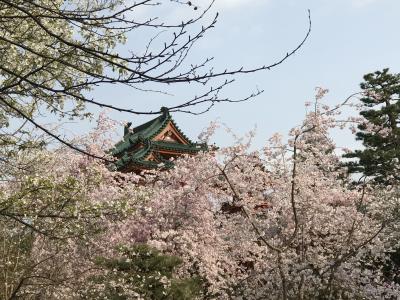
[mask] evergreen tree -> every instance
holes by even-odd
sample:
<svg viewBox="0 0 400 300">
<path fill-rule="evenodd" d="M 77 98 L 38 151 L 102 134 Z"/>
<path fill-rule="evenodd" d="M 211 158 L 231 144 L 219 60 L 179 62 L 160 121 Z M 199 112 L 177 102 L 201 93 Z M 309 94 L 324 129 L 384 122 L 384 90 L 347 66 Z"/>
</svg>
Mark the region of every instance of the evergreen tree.
<svg viewBox="0 0 400 300">
<path fill-rule="evenodd" d="M 118 248 L 119 256 L 112 258 L 98 257 L 97 265 L 106 272 L 101 275 L 92 277 L 92 281 L 88 286 L 88 293 L 82 297 L 85 299 L 104 299 L 121 300 L 132 299 L 132 297 L 137 297 L 148 300 L 186 300 L 197 299 L 201 294 L 202 286 L 202 282 L 199 277 L 187 278 L 178 278 L 173 274 L 177 267 L 182 263 L 181 259 L 175 256 L 164 255 L 158 250 L 143 244 L 129 247 L 123 246 Z"/>
<path fill-rule="evenodd" d="M 396 185 L 400 183 L 400 74 L 393 74 L 389 73 L 389 69 L 387 68 L 377 72 L 366 74 L 360 86 L 364 92 L 364 96 L 361 100 L 364 108 L 359 114 L 366 120 L 358 126 L 358 130 L 356 134 L 356 139 L 362 141 L 364 149 L 354 151 L 343 156 L 347 158 L 355 158 L 358 160 L 345 163 L 350 173 L 361 173 L 363 176 L 371 178 L 373 183 L 381 185 L 390 186 Z M 383 269 L 385 276 L 397 283 L 400 283 L 400 278 L 398 274 L 400 267 L 400 247 L 395 245 L 392 253 L 391 253 L 388 261 L 379 263 L 375 262 L 377 266 L 383 264 Z"/>
<path fill-rule="evenodd" d="M 360 86 L 364 92 L 364 96 L 361 100 L 364 108 L 359 114 L 366 120 L 358 125 L 358 130 L 356 134 L 356 139 L 362 141 L 364 149 L 354 151 L 343 156 L 347 158 L 356 158 L 357 160 L 346 163 L 348 167 L 349 173 L 360 173 L 367 177 L 372 178 L 375 184 L 392 185 L 400 180 L 400 78 L 400 74 L 390 74 L 387 68 L 377 72 L 366 74 Z"/>
</svg>

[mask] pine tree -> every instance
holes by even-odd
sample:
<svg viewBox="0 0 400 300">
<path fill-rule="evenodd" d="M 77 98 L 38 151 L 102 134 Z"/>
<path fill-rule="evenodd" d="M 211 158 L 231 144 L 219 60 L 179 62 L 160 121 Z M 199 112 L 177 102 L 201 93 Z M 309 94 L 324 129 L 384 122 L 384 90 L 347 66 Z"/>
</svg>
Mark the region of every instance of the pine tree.
<svg viewBox="0 0 400 300">
<path fill-rule="evenodd" d="M 97 259 L 97 266 L 107 272 L 102 275 L 93 276 L 92 281 L 88 286 L 88 293 L 82 297 L 85 299 L 100 299 L 123 300 L 132 299 L 132 295 L 140 295 L 140 299 L 153 300 L 187 300 L 196 299 L 201 295 L 202 287 L 202 280 L 198 276 L 190 278 L 179 278 L 173 273 L 183 261 L 176 256 L 164 255 L 158 250 L 143 244 L 131 246 L 122 246 L 118 248 L 119 256 L 114 258 L 109 258 L 101 257 Z"/>
<path fill-rule="evenodd" d="M 358 126 L 358 130 L 356 134 L 356 139 L 362 141 L 364 149 L 354 151 L 343 156 L 347 158 L 356 158 L 357 160 L 346 163 L 349 173 L 359 173 L 372 179 L 372 183 L 387 186 L 393 186 L 400 183 L 400 74 L 393 74 L 389 73 L 389 69 L 387 68 L 377 72 L 366 74 L 360 86 L 364 92 L 364 96 L 361 100 L 364 108 L 359 114 L 366 120 Z M 393 254 L 391 253 L 389 261 L 377 263 L 378 265 L 383 263 L 383 269 L 385 276 L 400 284 L 400 278 L 397 273 L 400 269 L 400 247 L 395 245 Z"/>
<path fill-rule="evenodd" d="M 400 180 L 400 78 L 400 74 L 390 74 L 387 68 L 377 72 L 366 74 L 360 86 L 363 91 L 364 96 L 361 100 L 364 109 L 359 114 L 366 120 L 358 125 L 358 130 L 356 134 L 356 139 L 362 141 L 364 149 L 354 151 L 343 156 L 347 158 L 356 158 L 357 160 L 346 163 L 348 167 L 349 173 L 360 173 L 366 177 L 371 178 L 375 184 L 392 185 Z"/>
</svg>

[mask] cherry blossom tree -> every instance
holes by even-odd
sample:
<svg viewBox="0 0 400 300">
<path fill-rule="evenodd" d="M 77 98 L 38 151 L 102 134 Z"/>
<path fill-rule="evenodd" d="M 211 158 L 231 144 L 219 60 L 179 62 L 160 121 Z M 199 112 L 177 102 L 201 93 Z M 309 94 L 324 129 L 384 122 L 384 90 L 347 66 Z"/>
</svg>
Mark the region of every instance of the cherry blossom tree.
<svg viewBox="0 0 400 300">
<path fill-rule="evenodd" d="M 126 223 L 117 238 L 122 240 L 143 241 L 168 253 L 184 258 L 184 265 L 181 269 L 181 275 L 201 276 L 205 280 L 206 298 L 229 299 L 356 299 L 396 299 L 400 294 L 400 289 L 390 278 L 386 278 L 382 269 L 376 262 L 386 260 L 394 241 L 398 241 L 399 223 L 395 213 L 400 204 L 399 194 L 370 188 L 367 184 L 355 190 L 346 176 L 346 169 L 342 167 L 333 142 L 329 137 L 329 130 L 338 126 L 337 117 L 340 112 L 338 107 L 331 108 L 320 102 L 325 91 L 320 90 L 315 103 L 314 110 L 308 113 L 302 125 L 291 130 L 288 141 L 284 143 L 281 136 L 275 135 L 269 141 L 266 147 L 259 151 L 249 151 L 250 144 L 242 141 L 236 145 L 196 156 L 177 160 L 175 169 L 148 177 L 153 189 L 147 209 L 143 210 L 141 223 L 137 218 Z"/>
<path fill-rule="evenodd" d="M 157 114 L 157 111 L 137 111 L 131 107 L 119 107 L 92 98 L 90 92 L 98 85 L 128 86 L 138 92 L 164 92 L 164 87 L 193 83 L 203 90 L 198 95 L 170 107 L 171 111 L 184 111 L 193 113 L 193 106 L 204 105 L 199 112 L 206 111 L 219 102 L 243 101 L 262 93 L 257 91 L 239 99 L 231 99 L 221 96 L 220 91 L 234 81 L 234 75 L 270 69 L 282 63 L 299 50 L 309 35 L 311 23 L 303 39 L 277 61 L 253 69 L 215 70 L 211 65 L 212 57 L 203 61 L 187 63 L 188 54 L 198 41 L 216 24 L 217 15 L 206 22 L 213 1 L 199 8 L 194 1 L 130 1 L 110 0 L 94 1 L 84 0 L 28 1 L 0 0 L 1 33 L 0 38 L 0 220 L 1 261 L 0 294 L 4 299 L 26 298 L 74 298 L 82 296 L 83 287 L 93 275 L 100 276 L 107 271 L 94 262 L 96 256 L 108 258 L 119 253 L 116 249 L 119 242 L 125 245 L 140 239 L 140 229 L 132 239 L 118 240 L 117 228 L 139 214 L 153 192 L 142 185 L 136 184 L 136 175 L 111 172 L 108 165 L 113 159 L 106 154 L 111 145 L 104 141 L 102 130 L 110 125 L 105 120 L 101 121 L 97 132 L 83 138 L 70 141 L 59 135 L 57 129 L 42 125 L 37 119 L 52 114 L 59 118 L 79 119 L 89 117 L 86 104 L 134 114 Z M 175 23 L 160 19 L 158 12 L 176 6 L 196 14 Z M 127 35 L 144 33 L 149 38 L 129 51 L 119 51 L 118 47 L 125 43 Z M 59 141 L 64 147 L 46 147 L 50 141 Z"/>
<path fill-rule="evenodd" d="M 340 161 L 340 155 L 329 135 L 329 130 L 339 126 L 340 107 L 330 108 L 321 101 L 326 90 L 319 89 L 312 111 L 307 112 L 304 122 L 290 131 L 287 142 L 278 134 L 271 137 L 265 147 L 259 150 L 251 150 L 251 139 L 254 133 L 230 146 L 175 160 L 175 169 L 162 172 L 157 171 L 141 176 L 112 172 L 110 166 L 65 147 L 50 150 L 30 151 L 25 155 L 21 152 L 19 166 L 26 165 L 26 171 L 15 174 L 2 183 L 0 209 L 2 236 L 2 291 L 5 299 L 25 298 L 102 299 L 191 299 L 396 299 L 400 294 L 400 288 L 384 269 L 388 256 L 398 242 L 400 225 L 398 216 L 400 201 L 398 189 L 381 189 L 364 184 L 355 188 Z M 76 140 L 75 144 L 96 155 L 105 155 L 112 144 L 105 133 L 113 125 L 103 115 L 96 130 L 87 136 Z M 201 137 L 206 140 L 218 125 L 214 124 Z"/>
<path fill-rule="evenodd" d="M 103 162 L 80 154 L 67 147 L 51 150 L 34 150 L 20 151 L 16 156 L 15 165 L 9 165 L 10 170 L 2 170 L 6 175 L 0 184 L 0 226 L 1 230 L 0 289 L 1 299 L 14 299 L 18 298 L 31 299 L 39 298 L 43 299 L 66 298 L 65 293 L 70 285 L 78 283 L 85 278 L 84 274 L 92 269 L 90 262 L 100 248 L 95 245 L 110 222 L 118 222 L 130 214 L 136 201 L 144 197 L 142 190 L 132 183 L 136 181 L 136 175 L 112 173 Z M 107 142 L 99 137 L 104 128 L 109 128 L 110 124 L 103 118 L 96 130 L 89 135 L 76 141 L 92 153 L 105 155 L 103 150 L 109 148 Z"/>
<path fill-rule="evenodd" d="M 201 278 L 176 277 L 174 271 L 182 262 L 181 258 L 162 253 L 158 250 L 139 242 L 137 233 L 135 241 L 129 238 L 118 239 L 118 230 L 130 220 L 134 220 L 140 216 L 151 193 L 147 187 L 138 183 L 139 177 L 135 174 L 125 174 L 112 171 L 111 167 L 100 160 L 89 157 L 66 146 L 60 148 L 20 151 L 16 166 L 25 168 L 17 171 L 10 170 L 6 172 L 9 176 L 0 183 L 0 249 L 1 253 L 0 266 L 0 299 L 117 299 L 190 299 L 201 293 Z M 107 153 L 113 144 L 110 136 L 116 123 L 101 113 L 96 129 L 88 135 L 75 139 L 73 142 L 94 155 L 102 155 L 111 160 Z"/>
</svg>

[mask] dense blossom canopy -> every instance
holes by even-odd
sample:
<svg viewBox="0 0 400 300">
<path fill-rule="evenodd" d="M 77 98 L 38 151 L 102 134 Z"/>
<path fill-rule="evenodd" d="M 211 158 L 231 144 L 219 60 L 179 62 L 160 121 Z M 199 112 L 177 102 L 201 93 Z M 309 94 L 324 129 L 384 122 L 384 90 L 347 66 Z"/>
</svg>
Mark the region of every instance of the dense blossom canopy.
<svg viewBox="0 0 400 300">
<path fill-rule="evenodd" d="M 85 104 L 96 105 L 133 114 L 154 114 L 158 112 L 121 108 L 89 98 L 88 93 L 96 85 L 117 84 L 131 87 L 138 91 L 149 92 L 149 82 L 160 92 L 171 84 L 197 83 L 200 95 L 169 107 L 171 111 L 199 113 L 209 110 L 215 103 L 243 101 L 258 95 L 261 90 L 233 101 L 220 95 L 221 89 L 233 82 L 232 75 L 267 70 L 280 64 L 299 50 L 308 37 L 311 27 L 298 45 L 276 62 L 251 69 L 216 71 L 209 65 L 212 59 L 186 64 L 189 51 L 200 38 L 215 25 L 216 17 L 204 25 L 195 27 L 209 11 L 210 5 L 200 11 L 192 1 L 52 0 L 33 1 L 19 0 L 0 0 L 0 206 L 0 299 L 291 299 L 398 299 L 400 294 L 395 272 L 387 268 L 390 254 L 400 247 L 400 190 L 397 184 L 371 186 L 367 180 L 354 186 L 329 135 L 330 130 L 353 121 L 359 122 L 359 136 L 368 139 L 367 146 L 384 143 L 398 145 L 398 125 L 398 83 L 389 94 L 365 84 L 365 104 L 383 106 L 382 115 L 366 111 L 363 119 L 336 120 L 341 107 L 331 108 L 321 103 L 326 90 L 319 89 L 312 110 L 307 112 L 304 122 L 291 130 L 287 142 L 278 134 L 271 137 L 264 148 L 252 151 L 250 140 L 238 139 L 235 145 L 176 159 L 173 169 L 138 175 L 113 171 L 110 132 L 116 123 L 101 114 L 95 131 L 69 142 L 36 120 L 43 112 L 73 119 L 88 116 Z M 165 7 L 165 5 L 196 8 L 197 16 L 177 24 L 165 23 L 153 17 L 138 22 L 141 8 Z M 115 49 L 124 42 L 128 32 L 143 30 L 151 33 L 148 43 L 139 45 L 129 53 L 118 53 Z M 387 75 L 385 71 L 365 78 L 374 87 L 386 80 L 399 79 Z M 216 128 L 214 123 L 200 138 L 206 142 Z M 398 148 L 394 147 L 389 162 L 399 162 Z M 50 137 L 61 142 L 62 146 L 45 147 Z M 163 32 L 169 32 L 169 40 L 159 39 Z M 385 130 L 382 121 L 391 123 L 391 130 Z M 32 131 L 34 127 L 45 133 L 44 137 Z M 387 168 L 383 171 L 395 172 L 397 168 Z"/>
<path fill-rule="evenodd" d="M 150 202 L 152 209 L 144 216 L 152 220 L 148 238 L 150 244 L 185 258 L 187 274 L 200 274 L 208 283 L 206 295 L 220 299 L 293 299 L 317 298 L 338 299 L 365 298 L 369 299 L 396 298 L 399 294 L 399 287 L 386 276 L 378 264 L 388 259 L 384 256 L 397 242 L 399 197 L 396 190 L 378 192 L 367 185 L 355 190 L 346 176 L 346 169 L 342 168 L 333 143 L 329 136 L 329 130 L 337 126 L 335 115 L 339 113 L 337 108 L 333 109 L 319 103 L 325 91 L 321 90 L 315 104 L 315 111 L 309 112 L 303 124 L 291 130 L 288 142 L 284 143 L 279 135 L 273 136 L 261 151 L 249 151 L 249 144 L 243 143 L 216 151 L 178 161 L 175 170 L 160 174 L 154 179 L 155 194 Z"/>
<path fill-rule="evenodd" d="M 400 205 L 398 188 L 371 188 L 367 183 L 355 188 L 347 176 L 328 131 L 337 126 L 338 107 L 331 109 L 320 101 L 325 91 L 320 90 L 313 111 L 308 112 L 303 124 L 291 130 L 286 143 L 280 135 L 274 135 L 263 149 L 251 151 L 249 142 L 240 139 L 235 145 L 176 160 L 174 169 L 163 172 L 154 172 L 140 176 L 110 171 L 103 162 L 75 152 L 67 147 L 52 150 L 20 151 L 18 166 L 26 166 L 24 170 L 16 171 L 10 167 L 7 178 L 1 184 L 0 202 L 2 267 L 1 292 L 8 299 L 15 297 L 50 299 L 112 299 L 117 296 L 123 299 L 239 299 L 305 299 L 309 298 L 332 299 L 395 299 L 400 294 L 400 288 L 384 267 L 388 255 L 398 244 L 400 228 L 398 212 Z M 114 123 L 102 115 L 95 132 L 74 141 L 95 155 L 103 155 L 113 145 L 106 134 Z M 215 124 L 203 136 L 204 140 L 215 130 Z"/>
</svg>

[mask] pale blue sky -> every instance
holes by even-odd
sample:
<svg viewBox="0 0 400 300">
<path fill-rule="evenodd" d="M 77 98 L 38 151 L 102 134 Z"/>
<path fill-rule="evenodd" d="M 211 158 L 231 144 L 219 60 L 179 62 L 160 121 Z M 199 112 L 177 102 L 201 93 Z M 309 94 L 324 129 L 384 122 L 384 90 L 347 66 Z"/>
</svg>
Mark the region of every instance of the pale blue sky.
<svg viewBox="0 0 400 300">
<path fill-rule="evenodd" d="M 265 90 L 263 94 L 249 102 L 237 104 L 223 104 L 215 106 L 212 111 L 200 116 L 181 114 L 175 114 L 174 118 L 180 126 L 193 140 L 212 121 L 217 119 L 226 124 L 239 134 L 246 132 L 257 126 L 256 146 L 262 146 L 266 139 L 274 132 L 286 133 L 293 126 L 301 122 L 305 113 L 304 102 L 312 99 L 317 85 L 330 89 L 327 99 L 330 104 L 338 103 L 357 90 L 363 74 L 387 67 L 394 72 L 400 72 L 400 61 L 399 56 L 400 0 L 218 0 L 215 9 L 221 13 L 216 28 L 205 36 L 192 53 L 190 60 L 198 61 L 207 56 L 215 56 L 214 66 L 221 70 L 236 66 L 255 67 L 259 65 L 272 63 L 297 45 L 305 35 L 308 26 L 307 9 L 311 9 L 312 27 L 311 36 L 300 51 L 283 64 L 274 69 L 253 74 L 240 76 L 235 84 L 225 90 L 224 95 L 232 97 L 245 96 L 258 87 Z M 93 94 L 98 100 L 138 110 L 158 109 L 165 101 L 172 104 L 193 96 L 194 86 L 184 85 L 170 90 L 175 96 L 163 97 L 156 94 L 139 94 L 130 89 L 107 87 L 96 89 Z M 118 113 L 111 113 L 115 119 L 132 121 L 135 127 L 150 118 Z M 177 12 L 162 11 L 167 16 L 176 19 L 180 13 L 191 15 L 192 11 L 188 6 Z M 352 143 L 352 137 L 336 134 L 335 139 L 340 147 Z M 220 145 L 228 145 L 229 139 L 223 134 L 218 134 L 214 141 Z M 126 46 L 133 47 L 143 41 L 138 37 L 130 37 Z M 202 7 L 207 0 L 193 1 Z"/>
</svg>

